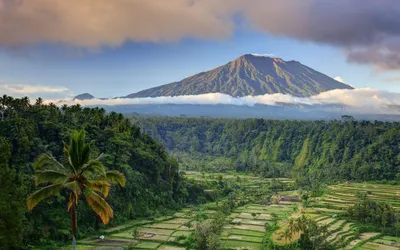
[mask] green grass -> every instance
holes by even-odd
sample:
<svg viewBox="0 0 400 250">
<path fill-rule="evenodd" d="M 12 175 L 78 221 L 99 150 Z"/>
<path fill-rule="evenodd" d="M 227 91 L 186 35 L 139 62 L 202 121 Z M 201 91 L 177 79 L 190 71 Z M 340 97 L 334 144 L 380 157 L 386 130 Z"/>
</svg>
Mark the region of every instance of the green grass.
<svg viewBox="0 0 400 250">
<path fill-rule="evenodd" d="M 224 249 L 236 249 L 240 247 L 244 248 L 244 247 L 256 250 L 261 249 L 261 244 L 257 243 L 248 242 L 233 240 L 227 240 L 222 243 Z"/>
<path fill-rule="evenodd" d="M 233 228 L 238 229 L 253 231 L 264 232 L 265 230 L 263 226 L 247 225 L 234 225 Z"/>
<path fill-rule="evenodd" d="M 395 247 L 392 247 L 376 243 L 370 242 L 368 242 L 364 244 L 360 247 L 364 248 L 376 250 L 382 249 L 383 250 L 395 250 L 399 248 Z"/>
<path fill-rule="evenodd" d="M 154 249 L 160 246 L 162 244 L 155 242 L 151 242 L 141 241 L 143 242 L 139 242 L 136 246 L 135 244 L 135 248 L 140 249 Z"/>
<path fill-rule="evenodd" d="M 232 234 L 225 238 L 228 240 L 236 240 L 250 242 L 261 243 L 263 240 L 263 238 L 261 237 L 248 236 L 240 235 L 236 235 Z"/>
<path fill-rule="evenodd" d="M 120 237 L 122 238 L 133 239 L 133 236 L 131 235 L 131 231 L 126 231 L 117 233 L 111 235 L 111 237 Z"/>
<path fill-rule="evenodd" d="M 177 229 L 182 225 L 178 224 L 174 224 L 162 223 L 158 223 L 154 224 L 148 225 L 148 227 L 156 228 L 165 229 Z"/>
<path fill-rule="evenodd" d="M 109 250 L 110 248 L 110 246 L 91 246 L 79 245 L 75 248 L 78 250 Z M 122 250 L 125 248 L 121 247 L 114 247 L 111 249 L 116 250 Z M 70 248 L 64 248 L 67 249 L 72 249 Z"/>
<path fill-rule="evenodd" d="M 138 231 L 144 233 L 152 233 L 160 235 L 171 235 L 174 231 L 175 230 L 164 229 L 148 228 L 139 228 Z"/>
<path fill-rule="evenodd" d="M 175 237 L 182 236 L 186 236 L 186 237 L 190 235 L 192 233 L 189 231 L 178 231 L 174 232 L 171 236 Z"/>
<path fill-rule="evenodd" d="M 176 218 L 174 219 L 165 221 L 165 223 L 172 224 L 183 224 L 189 221 L 190 221 L 190 219 L 182 218 Z"/>
<path fill-rule="evenodd" d="M 383 236 L 382 239 L 390 241 L 392 241 L 400 243 L 400 237 L 387 236 Z"/>
<path fill-rule="evenodd" d="M 240 219 L 240 223 L 242 224 L 249 225 L 253 225 L 264 226 L 266 222 L 267 221 L 262 220 L 258 220 L 244 219 Z M 235 221 L 234 219 L 233 221 Z"/>
<path fill-rule="evenodd" d="M 173 246 L 167 245 L 161 245 L 161 246 L 156 249 L 159 250 L 185 250 L 185 248 Z"/>
<path fill-rule="evenodd" d="M 262 237 L 264 236 L 264 232 L 251 231 L 247 230 L 236 229 L 232 229 L 228 231 L 229 233 L 237 235 L 242 235 L 249 236 Z"/>
</svg>

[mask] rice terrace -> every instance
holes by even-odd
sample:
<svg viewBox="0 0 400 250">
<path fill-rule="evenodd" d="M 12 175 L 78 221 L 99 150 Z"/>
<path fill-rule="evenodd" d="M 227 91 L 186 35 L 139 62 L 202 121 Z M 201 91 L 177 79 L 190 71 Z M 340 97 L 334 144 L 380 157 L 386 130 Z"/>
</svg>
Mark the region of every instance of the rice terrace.
<svg viewBox="0 0 400 250">
<path fill-rule="evenodd" d="M 400 0 L 0 0 L 0 250 L 400 250 Z"/>
<path fill-rule="evenodd" d="M 294 188 L 290 179 L 266 179 L 233 173 L 229 174 L 213 174 L 194 172 L 185 172 L 186 177 L 209 186 L 224 184 L 235 185 L 241 190 L 236 197 L 230 197 L 216 198 L 216 202 L 206 203 L 198 206 L 188 207 L 174 213 L 154 218 L 145 218 L 131 221 L 117 227 L 105 229 L 101 234 L 105 236 L 103 240 L 96 236 L 79 241 L 78 249 L 140 249 L 183 250 L 188 249 L 187 243 L 193 236 L 198 223 L 211 223 L 216 220 L 224 220 L 217 240 L 221 242 L 222 249 L 295 249 L 300 239 L 300 230 L 295 230 L 297 221 L 301 218 L 312 221 L 326 231 L 320 234 L 319 244 L 326 244 L 326 248 L 320 249 L 352 249 L 357 250 L 376 249 L 389 250 L 400 249 L 400 231 L 398 236 L 387 236 L 384 230 L 379 230 L 372 224 L 368 222 L 364 223 L 353 219 L 348 215 L 348 208 L 360 202 L 357 196 L 364 194 L 373 201 L 382 201 L 392 205 L 397 212 L 400 208 L 400 191 L 397 185 L 368 183 L 342 183 L 325 187 L 322 195 L 315 197 L 306 192 L 290 189 Z M 218 196 L 218 190 L 206 190 L 211 195 Z M 225 216 L 217 218 L 218 211 L 224 211 Z M 234 203 L 229 207 L 225 205 L 230 203 Z"/>
</svg>

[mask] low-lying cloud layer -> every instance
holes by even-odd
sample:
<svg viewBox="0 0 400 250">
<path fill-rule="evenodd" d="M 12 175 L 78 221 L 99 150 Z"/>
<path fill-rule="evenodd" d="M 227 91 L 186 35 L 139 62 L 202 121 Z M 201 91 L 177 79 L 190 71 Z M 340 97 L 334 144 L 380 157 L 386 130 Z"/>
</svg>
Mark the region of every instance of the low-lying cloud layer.
<svg viewBox="0 0 400 250">
<path fill-rule="evenodd" d="M 69 89 L 65 87 L 61 86 L 48 86 L 38 85 L 16 84 L 9 84 L 1 82 L 0 83 L 0 92 L 2 95 L 5 94 L 7 95 L 21 97 L 19 96 L 40 97 L 38 96 L 47 97 L 57 97 L 65 96 L 70 93 Z"/>
<path fill-rule="evenodd" d="M 400 93 L 395 93 L 367 88 L 362 89 L 346 90 L 334 90 L 326 92 L 307 98 L 303 98 L 282 94 L 268 94 L 260 96 L 249 96 L 238 98 L 219 93 L 214 93 L 199 95 L 195 95 L 168 97 L 144 98 L 135 98 L 131 99 L 123 98 L 108 99 L 104 100 L 99 99 L 81 100 L 47 101 L 61 104 L 66 104 L 71 105 L 76 104 L 80 104 L 84 106 L 107 106 L 130 105 L 147 105 L 151 104 L 155 105 L 168 104 L 181 104 L 214 105 L 218 104 L 237 105 L 242 105 L 253 106 L 257 104 L 272 105 L 279 105 L 283 103 L 288 104 L 311 105 L 327 105 L 334 104 L 345 105 L 349 111 L 358 113 L 379 114 L 400 114 Z"/>
<path fill-rule="evenodd" d="M 186 37 L 192 37 L 210 39 L 220 39 L 228 37 L 238 28 L 248 25 L 268 34 L 331 45 L 342 48 L 351 62 L 374 65 L 378 70 L 400 70 L 400 3 L 396 0 L 225 0 L 77 0 L 0 0 L 0 45 L 10 47 L 44 43 L 58 43 L 87 48 L 98 48 L 104 46 L 118 46 L 127 41 L 149 41 L 153 42 L 176 41 Z"/>
</svg>

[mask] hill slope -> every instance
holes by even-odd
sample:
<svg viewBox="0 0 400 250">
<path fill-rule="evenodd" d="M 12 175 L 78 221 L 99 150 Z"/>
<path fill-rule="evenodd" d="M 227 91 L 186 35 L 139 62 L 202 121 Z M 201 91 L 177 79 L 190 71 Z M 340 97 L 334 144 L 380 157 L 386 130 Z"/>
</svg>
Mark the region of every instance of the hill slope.
<svg viewBox="0 0 400 250">
<path fill-rule="evenodd" d="M 257 119 L 248 119 L 244 120 L 232 119 L 184 118 L 149 117 L 134 117 L 135 124 L 139 125 L 143 131 L 164 144 L 167 148 L 181 163 L 184 168 L 195 170 L 203 169 L 217 172 L 229 170 L 248 171 L 269 177 L 278 177 L 284 174 L 291 175 L 300 183 L 304 181 L 316 181 L 355 180 L 359 181 L 376 180 L 395 180 L 400 174 L 400 148 L 398 144 L 400 137 L 400 122 L 388 123 L 383 122 L 353 121 L 284 121 Z"/>
<path fill-rule="evenodd" d="M 2 188 L 0 194 L 0 249 L 28 249 L 27 245 L 38 245 L 37 249 L 62 249 L 55 245 L 55 241 L 69 241 L 70 230 L 68 213 L 66 213 L 68 192 L 62 192 L 59 196 L 46 200 L 29 213 L 26 208 L 26 201 L 27 195 L 37 190 L 33 185 L 34 181 L 32 162 L 42 153 L 49 153 L 58 160 L 64 160 L 64 142 L 68 142 L 72 129 L 83 129 L 87 131 L 87 141 L 90 142 L 96 156 L 104 152 L 102 162 L 110 170 L 117 170 L 124 173 L 126 180 L 126 188 L 112 187 L 107 200 L 112 207 L 115 216 L 110 224 L 115 225 L 142 216 L 152 215 L 175 209 L 187 202 L 197 202 L 198 197 L 205 197 L 201 187 L 187 183 L 178 172 L 178 165 L 175 160 L 168 155 L 162 145 L 143 133 L 124 116 L 116 113 L 106 113 L 104 109 L 73 106 L 60 108 L 55 105 L 30 104 L 29 99 L 16 99 L 6 96 L 0 98 L 0 109 L 4 110 L 4 119 L 0 121 L 0 180 Z M 89 209 L 86 201 L 79 202 L 79 235 L 83 238 L 95 231 L 99 217 Z"/>
<path fill-rule="evenodd" d="M 222 93 L 234 96 L 260 95 L 277 93 L 288 94 L 301 97 L 311 96 L 326 91 L 337 89 L 352 89 L 352 87 L 337 81 L 302 64 L 296 61 L 284 61 L 279 58 L 275 58 L 246 54 L 224 65 L 209 71 L 200 73 L 177 82 L 172 83 L 145 90 L 126 96 L 128 98 L 165 96 L 194 95 L 209 93 Z"/>
</svg>

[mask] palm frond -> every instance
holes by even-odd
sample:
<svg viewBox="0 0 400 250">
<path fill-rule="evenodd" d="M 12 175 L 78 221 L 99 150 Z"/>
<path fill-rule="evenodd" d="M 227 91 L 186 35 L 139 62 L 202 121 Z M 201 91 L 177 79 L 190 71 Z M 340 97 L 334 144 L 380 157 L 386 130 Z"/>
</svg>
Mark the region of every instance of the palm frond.
<svg viewBox="0 0 400 250">
<path fill-rule="evenodd" d="M 39 190 L 33 193 L 29 196 L 27 200 L 27 204 L 28 210 L 32 210 L 38 203 L 45 199 L 49 197 L 58 195 L 60 192 L 64 184 L 54 184 L 42 188 Z"/>
<path fill-rule="evenodd" d="M 65 184 L 64 187 L 65 188 L 71 191 L 70 195 L 70 199 L 68 205 L 68 212 L 73 204 L 77 205 L 78 204 L 79 196 L 81 195 L 82 191 L 80 184 L 78 181 L 73 181 Z"/>
<path fill-rule="evenodd" d="M 105 177 L 106 175 L 106 171 L 105 167 L 102 162 L 96 159 L 97 160 L 91 160 L 86 163 L 82 168 L 81 170 L 83 175 L 87 175 L 85 176 L 92 175 L 100 175 Z"/>
<path fill-rule="evenodd" d="M 79 181 L 75 181 L 77 180 L 73 181 L 72 181 L 64 184 L 64 188 L 65 188 L 75 193 L 81 194 L 81 187 Z"/>
<path fill-rule="evenodd" d="M 90 145 L 88 144 L 83 144 L 85 145 L 81 145 L 82 149 L 80 159 L 80 164 L 78 165 L 82 166 L 86 164 L 89 160 L 90 154 Z"/>
<path fill-rule="evenodd" d="M 67 174 L 66 173 L 53 170 L 45 170 L 41 171 L 37 171 L 34 178 L 35 178 L 35 185 L 37 186 L 44 183 L 51 183 L 55 184 L 60 183 L 65 183 L 68 179 L 69 178 Z"/>
<path fill-rule="evenodd" d="M 45 153 L 38 156 L 33 165 L 35 171 L 49 170 L 53 170 L 61 172 L 66 173 L 68 172 L 66 168 L 59 162 L 53 157 Z"/>
<path fill-rule="evenodd" d="M 67 164 L 70 168 L 71 171 L 76 174 L 77 173 L 75 168 L 74 165 L 72 158 L 71 153 L 68 146 L 66 144 L 64 147 L 64 153 L 68 160 L 68 164 Z"/>
<path fill-rule="evenodd" d="M 69 201 L 68 204 L 67 211 L 69 212 L 70 210 L 73 205 L 77 205 L 78 197 L 77 197 L 72 193 L 70 193 Z"/>
<path fill-rule="evenodd" d="M 90 144 L 86 144 L 85 141 L 85 136 L 86 132 L 83 130 L 79 130 L 81 131 L 73 131 L 71 137 L 69 146 L 65 146 L 65 152 L 68 154 L 69 158 L 69 162 L 77 172 L 80 171 L 83 166 L 89 161 L 90 155 Z"/>
<path fill-rule="evenodd" d="M 88 152 L 89 148 L 85 145 L 84 141 L 85 135 L 86 134 L 84 130 L 79 130 L 81 131 L 75 131 L 72 139 L 73 141 L 73 149 L 72 147 L 74 154 L 75 158 L 74 160 L 73 158 L 75 167 L 78 168 L 77 170 L 82 166 L 84 155 Z"/>
<path fill-rule="evenodd" d="M 104 197 L 107 197 L 109 193 L 111 184 L 110 183 L 107 179 L 103 178 L 104 179 L 96 179 L 88 180 L 85 182 L 85 186 L 97 192 L 98 192 L 102 193 Z"/>
<path fill-rule="evenodd" d="M 110 182 L 114 184 L 118 184 L 123 187 L 124 187 L 126 183 L 126 179 L 124 175 L 120 172 L 116 170 L 111 170 L 106 172 L 106 177 Z"/>
<path fill-rule="evenodd" d="M 103 198 L 90 188 L 86 188 L 85 191 L 85 197 L 88 203 L 88 204 L 92 209 L 94 211 L 98 214 L 104 224 L 107 224 L 109 221 L 113 216 L 113 210 L 105 200 L 104 198 Z"/>
</svg>

